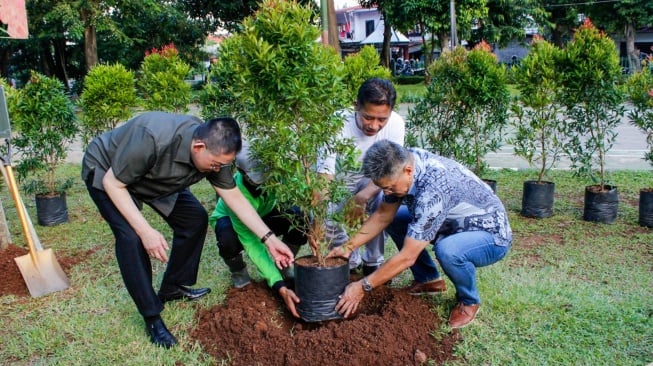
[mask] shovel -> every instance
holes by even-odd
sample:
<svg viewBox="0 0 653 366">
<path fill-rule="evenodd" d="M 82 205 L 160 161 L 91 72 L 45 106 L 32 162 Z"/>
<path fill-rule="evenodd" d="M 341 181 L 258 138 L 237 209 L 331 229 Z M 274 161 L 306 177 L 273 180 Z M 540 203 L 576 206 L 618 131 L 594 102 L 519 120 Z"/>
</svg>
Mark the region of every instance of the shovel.
<svg viewBox="0 0 653 366">
<path fill-rule="evenodd" d="M 16 263 L 26 283 L 32 297 L 39 297 L 57 291 L 63 290 L 69 287 L 69 281 L 55 257 L 52 249 L 44 249 L 41 244 L 20 196 L 10 160 L 11 156 L 11 148 L 10 144 L 11 132 L 4 91 L 0 84 L 0 138 L 5 138 L 7 145 L 7 157 L 3 161 L 3 174 L 7 181 L 9 190 L 15 203 L 16 209 L 29 250 L 28 254 L 15 258 Z"/>
</svg>

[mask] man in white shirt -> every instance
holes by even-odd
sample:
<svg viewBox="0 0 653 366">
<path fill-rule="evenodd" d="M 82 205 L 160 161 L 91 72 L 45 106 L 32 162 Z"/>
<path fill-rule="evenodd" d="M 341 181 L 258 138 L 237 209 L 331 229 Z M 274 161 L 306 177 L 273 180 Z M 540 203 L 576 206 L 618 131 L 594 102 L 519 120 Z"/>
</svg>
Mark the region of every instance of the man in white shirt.
<svg viewBox="0 0 653 366">
<path fill-rule="evenodd" d="M 354 109 L 341 112 L 345 120 L 340 136 L 343 139 L 352 139 L 357 150 L 357 161 L 361 164 L 363 155 L 371 145 L 380 140 L 389 140 L 403 146 L 405 133 L 405 122 L 399 114 L 393 111 L 396 100 L 396 91 L 390 81 L 378 78 L 371 78 L 364 82 L 359 89 Z M 369 179 L 364 177 L 359 169 L 355 171 L 341 171 L 337 169 L 338 156 L 334 154 L 328 154 L 319 161 L 317 167 L 319 172 L 331 179 L 335 177 L 344 179 L 352 195 L 351 199 L 355 205 L 353 215 L 362 221 L 365 215 L 375 211 L 381 201 L 382 191 Z M 357 251 L 350 256 L 350 269 L 357 269 L 362 263 L 364 275 L 372 273 L 384 260 L 384 251 L 385 233 L 382 233 L 365 244 L 365 250 L 362 255 Z M 347 242 L 349 238 L 343 227 L 331 221 L 326 221 L 326 239 L 334 246 L 339 246 Z M 347 202 L 332 202 L 331 210 L 342 210 Z"/>
</svg>

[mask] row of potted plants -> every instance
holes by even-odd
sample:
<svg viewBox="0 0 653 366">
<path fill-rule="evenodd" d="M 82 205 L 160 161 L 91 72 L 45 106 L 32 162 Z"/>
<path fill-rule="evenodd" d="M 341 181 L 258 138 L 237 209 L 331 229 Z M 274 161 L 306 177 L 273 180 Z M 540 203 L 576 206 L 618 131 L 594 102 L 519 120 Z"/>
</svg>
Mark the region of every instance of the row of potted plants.
<svg viewBox="0 0 653 366">
<path fill-rule="evenodd" d="M 634 108 L 628 117 L 648 136 L 649 147 L 653 149 L 653 81 L 649 66 L 631 76 L 625 84 L 613 41 L 586 19 L 563 50 L 540 38 L 535 38 L 525 59 L 511 70 L 520 95 L 510 102 L 506 92 L 505 70 L 491 55 L 490 50 L 482 44 L 469 52 L 459 49 L 444 54 L 428 68 L 433 78 L 426 93 L 409 112 L 409 143 L 427 148 L 466 163 L 479 177 L 484 175 L 487 167 L 482 160 L 487 152 L 498 150 L 506 129 L 511 127 L 515 135 L 506 141 L 513 144 L 516 155 L 524 158 L 534 167 L 538 168 L 538 178 L 524 183 L 521 215 L 542 218 L 552 216 L 555 184 L 546 179 L 547 173 L 564 155 L 570 159 L 572 169 L 578 176 L 591 180 L 593 184 L 586 186 L 583 218 L 588 221 L 611 223 L 616 219 L 618 207 L 618 188 L 609 184 L 606 157 L 616 138 L 615 130 L 625 113 L 624 103 L 629 96 Z M 646 210 L 641 208 L 640 223 L 646 226 L 652 226 Z M 643 157 L 653 164 L 653 152 Z M 640 204 L 648 201 L 640 198 Z M 513 118 L 509 119 L 508 109 Z"/>
</svg>

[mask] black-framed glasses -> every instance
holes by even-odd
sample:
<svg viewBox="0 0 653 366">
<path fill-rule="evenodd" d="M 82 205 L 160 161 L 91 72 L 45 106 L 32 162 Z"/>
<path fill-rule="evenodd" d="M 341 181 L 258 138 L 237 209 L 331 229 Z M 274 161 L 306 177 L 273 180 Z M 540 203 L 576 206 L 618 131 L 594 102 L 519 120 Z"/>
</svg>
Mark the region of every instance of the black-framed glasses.
<svg viewBox="0 0 653 366">
<path fill-rule="evenodd" d="M 223 169 L 226 168 L 232 168 L 230 167 L 234 164 L 232 163 L 225 164 L 219 163 L 211 163 L 210 165 L 210 169 L 216 172 L 218 172 Z"/>
</svg>

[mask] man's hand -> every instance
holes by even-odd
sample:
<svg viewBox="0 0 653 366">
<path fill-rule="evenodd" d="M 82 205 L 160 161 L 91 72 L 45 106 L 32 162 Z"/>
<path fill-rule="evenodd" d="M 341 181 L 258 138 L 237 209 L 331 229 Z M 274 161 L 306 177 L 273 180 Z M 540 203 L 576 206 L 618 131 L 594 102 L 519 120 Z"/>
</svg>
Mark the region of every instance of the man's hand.
<svg viewBox="0 0 653 366">
<path fill-rule="evenodd" d="M 294 291 L 284 286 L 279 289 L 279 294 L 282 298 L 288 310 L 292 313 L 294 317 L 298 318 L 300 317 L 296 309 L 295 304 L 300 302 L 300 300 L 294 292 Z"/>
<path fill-rule="evenodd" d="M 350 283 L 346 288 L 338 303 L 337 304 L 335 309 L 346 318 L 355 313 L 357 309 L 360 302 L 363 298 L 365 294 L 362 285 L 362 280 L 356 282 Z"/>
<path fill-rule="evenodd" d="M 168 244 L 163 235 L 154 229 L 150 228 L 143 233 L 140 237 L 144 247 L 149 256 L 157 259 L 163 263 L 167 263 L 168 261 L 167 251 L 169 248 Z"/>
<path fill-rule="evenodd" d="M 292 252 L 289 247 L 275 236 L 274 235 L 266 240 L 266 245 L 269 253 L 272 258 L 276 264 L 277 268 L 282 269 L 291 265 L 294 261 L 294 256 Z"/>
<path fill-rule="evenodd" d="M 351 255 L 352 251 L 353 250 L 350 250 L 346 242 L 346 244 L 334 248 L 327 254 L 326 258 L 339 257 L 347 259 Z"/>
</svg>

